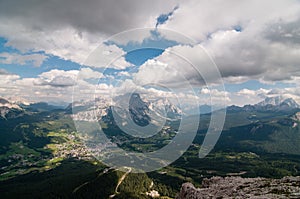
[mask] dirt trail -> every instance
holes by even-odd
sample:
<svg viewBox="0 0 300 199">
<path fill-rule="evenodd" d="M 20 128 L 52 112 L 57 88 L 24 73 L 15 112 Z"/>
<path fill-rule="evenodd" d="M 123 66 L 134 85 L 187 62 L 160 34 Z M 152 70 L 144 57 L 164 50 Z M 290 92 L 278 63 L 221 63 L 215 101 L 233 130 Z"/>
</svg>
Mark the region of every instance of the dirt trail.
<svg viewBox="0 0 300 199">
<path fill-rule="evenodd" d="M 118 193 L 119 195 L 118 189 L 119 187 L 126 177 L 132 170 L 130 167 L 126 173 L 124 173 L 124 174 L 119 180 L 117 185 L 115 189 L 115 193 L 111 195 L 110 194 L 110 198 L 114 198 Z"/>
</svg>

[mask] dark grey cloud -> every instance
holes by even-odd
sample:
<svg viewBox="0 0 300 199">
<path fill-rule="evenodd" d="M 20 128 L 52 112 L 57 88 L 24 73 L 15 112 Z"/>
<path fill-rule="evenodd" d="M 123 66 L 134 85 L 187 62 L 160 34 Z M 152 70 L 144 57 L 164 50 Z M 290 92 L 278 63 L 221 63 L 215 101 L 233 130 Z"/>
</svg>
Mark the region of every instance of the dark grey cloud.
<svg viewBox="0 0 300 199">
<path fill-rule="evenodd" d="M 82 64 L 91 52 L 104 40 L 117 33 L 135 28 L 151 27 L 155 28 L 157 17 L 164 13 L 170 12 L 177 5 L 176 1 L 166 1 L 156 0 L 152 1 L 144 0 L 128 0 L 124 1 L 110 0 L 89 0 L 85 1 L 79 0 L 46 0 L 28 0 L 24 1 L 12 0 L 0 0 L 0 37 L 4 37 L 7 41 L 5 45 L 19 50 L 23 53 L 44 51 L 47 54 L 53 55 Z M 137 36 L 130 36 L 129 40 L 136 40 Z"/>
<path fill-rule="evenodd" d="M 150 1 L 146 0 L 128 0 L 124 1 L 114 0 L 89 0 L 85 1 L 79 0 L 64 0 L 60 1 L 54 0 L 28 0 L 24 1 L 14 0 L 2 0 L 0 3 L 0 15 L 3 24 L 6 20 L 13 20 L 27 26 L 36 31 L 42 31 L 46 29 L 58 29 L 65 26 L 71 26 L 75 28 L 80 32 L 81 30 L 93 32 L 99 32 L 110 35 L 132 28 L 144 26 L 150 18 L 156 19 L 161 14 L 171 11 L 176 5 L 176 1 L 168 1 L 154 0 Z M 154 28 L 156 20 L 154 21 L 153 26 Z"/>
</svg>

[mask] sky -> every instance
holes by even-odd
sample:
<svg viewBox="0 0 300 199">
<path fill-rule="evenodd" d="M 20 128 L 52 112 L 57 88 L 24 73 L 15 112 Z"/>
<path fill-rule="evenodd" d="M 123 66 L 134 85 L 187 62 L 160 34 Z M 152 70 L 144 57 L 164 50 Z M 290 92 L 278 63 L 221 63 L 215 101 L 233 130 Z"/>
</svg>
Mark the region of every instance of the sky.
<svg viewBox="0 0 300 199">
<path fill-rule="evenodd" d="M 184 1 L 168 0 L 163 1 L 129 0 L 120 1 L 112 0 L 64 0 L 60 1 L 52 0 L 45 1 L 39 0 L 18 1 L 14 0 L 1 0 L 0 8 L 0 96 L 7 98 L 18 98 L 30 101 L 43 101 L 53 103 L 69 103 L 75 100 L 88 99 L 93 96 L 109 98 L 131 92 L 138 92 L 150 98 L 167 98 L 184 101 L 188 104 L 190 100 L 196 100 L 201 104 L 216 104 L 241 105 L 258 103 L 267 97 L 280 96 L 294 99 L 300 104 L 300 0 L 254 0 L 250 1 L 246 0 L 188 0 Z"/>
</svg>

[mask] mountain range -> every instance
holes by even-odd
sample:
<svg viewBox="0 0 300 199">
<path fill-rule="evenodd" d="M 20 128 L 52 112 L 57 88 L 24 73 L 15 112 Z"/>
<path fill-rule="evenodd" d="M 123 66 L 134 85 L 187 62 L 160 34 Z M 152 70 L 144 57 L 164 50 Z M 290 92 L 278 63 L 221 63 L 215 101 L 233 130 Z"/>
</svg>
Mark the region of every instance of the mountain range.
<svg viewBox="0 0 300 199">
<path fill-rule="evenodd" d="M 167 99 L 160 99 L 149 101 L 146 99 L 142 99 L 140 95 L 135 93 L 130 96 L 125 95 L 125 96 L 117 98 L 116 103 L 111 105 L 108 100 L 100 98 L 95 99 L 95 101 L 76 102 L 69 106 L 68 110 L 71 112 L 71 108 L 73 108 L 73 118 L 76 120 L 87 120 L 93 116 L 95 112 L 98 120 L 102 118 L 100 117 L 106 116 L 109 111 L 108 111 L 111 107 L 116 106 L 122 109 L 125 107 L 129 107 L 130 116 L 134 121 L 142 126 L 148 125 L 151 119 L 150 115 L 161 118 L 166 118 L 169 120 L 180 119 L 181 115 L 185 115 L 189 114 L 183 111 L 176 105 L 172 103 Z M 269 97 L 264 100 L 256 104 L 252 105 L 246 105 L 242 107 L 236 106 L 234 105 L 227 107 L 227 111 L 232 112 L 238 112 L 242 111 L 249 112 L 253 111 L 268 112 L 287 112 L 296 109 L 300 108 L 296 101 L 291 98 L 283 99 L 279 97 Z M 212 106 L 208 105 L 199 105 L 199 109 L 201 114 L 210 114 L 212 110 Z M 125 104 L 129 102 L 129 105 Z M 122 117 L 126 117 L 125 115 Z"/>
<path fill-rule="evenodd" d="M 24 115 L 25 114 L 31 114 L 35 112 L 48 111 L 50 111 L 58 109 L 63 109 L 63 107 L 51 105 L 45 102 L 30 103 L 26 101 L 20 100 L 10 99 L 10 100 L 3 98 L 0 97 L 0 119 L 8 119 L 20 117 Z"/>
<path fill-rule="evenodd" d="M 48 103 L 42 102 L 36 103 L 18 100 L 9 100 L 4 98 L 0 98 L 0 117 L 8 119 L 12 117 L 16 117 L 20 116 L 26 112 L 49 111 L 57 109 L 65 109 L 66 112 L 72 115 L 75 120 L 81 120 L 100 119 L 108 114 L 108 110 L 116 104 L 112 104 L 110 100 L 103 98 L 97 98 L 93 100 L 75 102 L 71 103 L 68 107 L 64 108 L 60 106 L 49 105 Z M 149 101 L 146 99 L 142 99 L 140 95 L 136 93 L 131 95 L 128 106 L 130 114 L 134 121 L 143 126 L 147 125 L 151 119 L 149 116 L 150 112 L 155 113 L 160 117 L 165 117 L 168 119 L 178 119 L 185 114 L 179 107 L 172 103 L 167 99 L 160 99 Z M 300 105 L 296 101 L 291 98 L 283 98 L 278 96 L 276 97 L 268 97 L 264 100 L 254 105 L 245 105 L 242 107 L 233 105 L 226 108 L 230 112 L 237 111 L 250 111 L 275 112 L 281 111 L 282 112 L 300 108 Z M 200 105 L 199 108 L 201 114 L 209 114 L 213 108 L 209 105 Z M 125 107 L 124 102 L 120 103 L 122 97 L 118 97 L 118 103 Z"/>
<path fill-rule="evenodd" d="M 200 125 L 195 138 L 189 149 L 176 161 L 170 165 L 160 170 L 144 174 L 124 174 L 112 168 L 108 169 L 88 154 L 77 135 L 76 129 L 72 119 L 84 120 L 95 119 L 100 120 L 105 133 L 110 140 L 124 150 L 139 152 L 155 151 L 167 145 L 177 134 L 180 115 L 184 114 L 179 107 L 164 99 L 149 101 L 136 94 L 127 97 L 127 108 L 127 112 L 134 122 L 141 126 L 148 122 L 153 123 L 156 118 L 153 114 L 159 118 L 167 116 L 168 122 L 155 136 L 143 138 L 126 135 L 111 119 L 113 107 L 117 107 L 124 101 L 110 103 L 109 100 L 98 98 L 94 100 L 74 102 L 64 109 L 60 109 L 44 103 L 36 103 L 24 104 L 0 98 L 0 110 L 5 111 L 5 115 L 0 120 L 0 192 L 7 198 L 17 198 L 21 195 L 27 198 L 39 198 L 50 195 L 57 198 L 80 198 L 84 197 L 95 198 L 108 198 L 113 195 L 117 198 L 152 198 L 146 193 L 174 198 L 179 191 L 182 183 L 191 182 L 196 186 L 200 185 L 204 178 L 210 178 L 214 176 L 230 176 L 279 178 L 290 175 L 300 175 L 300 151 L 299 147 L 300 137 L 300 109 L 298 104 L 292 99 L 277 100 L 268 98 L 256 105 L 246 105 L 242 107 L 234 106 L 227 107 L 225 126 L 215 147 L 207 157 L 199 159 L 198 154 L 209 125 L 211 114 L 207 113 L 201 115 Z"/>
<path fill-rule="evenodd" d="M 282 112 L 300 108 L 299 104 L 293 99 L 292 98 L 288 98 L 284 99 L 280 97 L 267 97 L 266 99 L 256 104 L 252 105 L 246 105 L 242 107 L 236 106 L 234 105 L 227 107 L 227 111 L 254 111 L 252 110 L 260 111 L 273 112 L 284 111 Z"/>
<path fill-rule="evenodd" d="M 104 98 L 97 98 L 93 100 L 87 101 L 74 102 L 68 106 L 66 110 L 70 113 L 75 120 L 89 121 L 90 120 L 100 120 L 108 114 L 112 109 L 116 111 L 120 116 L 124 118 L 128 116 L 132 118 L 134 122 L 141 126 L 147 126 L 151 120 L 151 116 L 155 121 L 155 118 L 160 119 L 164 118 L 170 120 L 179 119 L 183 113 L 181 109 L 177 106 L 173 104 L 167 99 L 161 99 L 151 100 L 143 99 L 137 92 L 132 94 L 127 94 L 119 96 L 112 101 Z M 125 115 L 128 111 L 129 115 Z M 128 108 L 128 110 L 125 109 Z"/>
</svg>

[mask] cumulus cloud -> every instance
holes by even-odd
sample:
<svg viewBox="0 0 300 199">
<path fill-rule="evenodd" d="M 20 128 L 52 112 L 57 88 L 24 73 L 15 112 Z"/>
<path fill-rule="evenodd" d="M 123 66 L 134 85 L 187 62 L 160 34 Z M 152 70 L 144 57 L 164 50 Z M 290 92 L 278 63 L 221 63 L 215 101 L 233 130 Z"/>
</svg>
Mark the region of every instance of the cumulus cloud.
<svg viewBox="0 0 300 199">
<path fill-rule="evenodd" d="M 122 72 L 118 72 L 117 75 L 120 76 L 126 77 L 130 77 L 131 75 L 129 72 L 125 71 L 120 71 Z"/>
<path fill-rule="evenodd" d="M 265 97 L 266 95 L 270 90 L 265 89 L 261 88 L 257 90 L 252 90 L 245 88 L 237 92 L 238 95 L 245 96 L 261 96 Z"/>
<path fill-rule="evenodd" d="M 81 68 L 78 73 L 78 77 L 76 78 L 81 79 L 87 80 L 90 79 L 99 79 L 104 77 L 103 73 L 96 71 L 95 71 L 90 68 Z"/>
<path fill-rule="evenodd" d="M 7 23 L 0 23 L 0 36 L 4 37 L 8 40 L 5 45 L 6 46 L 12 47 L 17 49 L 24 53 L 34 51 L 44 51 L 45 53 L 54 55 L 66 60 L 70 60 L 82 64 L 87 57 L 91 52 L 94 49 L 99 45 L 99 41 L 101 41 L 101 35 L 99 36 L 90 34 L 87 32 L 81 32 L 67 25 L 59 29 L 51 30 L 46 29 L 44 30 L 36 29 L 38 30 L 33 29 L 25 24 L 20 24 L 17 22 L 13 22 L 7 21 Z M 14 34 L 17 32 L 21 32 L 23 34 Z"/>
<path fill-rule="evenodd" d="M 290 79 L 293 76 L 299 76 L 300 74 L 299 62 L 300 50 L 299 52 L 300 45 L 290 45 L 276 42 L 272 42 L 259 35 L 253 35 L 245 30 L 244 32 L 238 32 L 234 30 L 229 31 L 219 31 L 216 33 L 212 34 L 211 38 L 203 44 L 208 51 L 213 55 L 213 58 L 220 70 L 223 77 L 228 78 L 229 81 L 235 77 L 242 79 L 260 79 L 266 81 L 278 81 Z"/>
<path fill-rule="evenodd" d="M 296 102 L 300 104 L 300 89 L 296 87 L 290 87 L 288 88 L 283 88 L 263 89 L 261 88 L 256 90 L 246 89 L 242 89 L 236 92 L 229 92 L 228 91 L 227 96 L 230 100 L 228 101 L 228 105 L 234 105 L 243 106 L 247 104 L 251 104 L 253 105 L 258 103 L 264 100 L 265 98 L 270 97 L 275 97 L 279 96 L 283 98 L 284 99 L 289 98 L 293 98 Z"/>
<path fill-rule="evenodd" d="M 267 97 L 268 97 L 268 93 L 270 92 L 270 89 L 265 89 L 259 88 L 261 89 L 254 90 L 246 89 L 242 89 L 239 91 L 230 93 L 230 96 L 232 100 L 232 104 L 239 105 L 251 104 L 255 104 L 261 101 Z"/>
<path fill-rule="evenodd" d="M 75 70 L 67 71 L 55 69 L 50 71 L 42 73 L 39 76 L 39 78 L 36 78 L 33 83 L 36 85 L 44 86 L 49 85 L 47 86 L 60 87 L 66 87 L 75 85 L 75 79 L 77 75 L 78 71 Z"/>
<path fill-rule="evenodd" d="M 200 92 L 199 98 L 199 102 L 202 104 L 206 104 L 213 105 L 223 104 L 224 102 L 229 103 L 231 102 L 230 93 L 226 91 L 222 90 L 214 89 L 202 88 Z"/>
<path fill-rule="evenodd" d="M 89 68 L 82 68 L 79 70 L 70 70 L 68 71 L 55 69 L 47 72 L 41 73 L 38 78 L 35 78 L 34 83 L 34 84 L 39 85 L 46 85 L 56 87 L 66 87 L 73 86 L 82 80 L 99 79 L 105 76 L 101 73 L 97 71 L 95 71 Z"/>
<path fill-rule="evenodd" d="M 262 81 L 280 81 L 289 79 L 295 76 L 299 76 L 300 70 L 299 66 L 300 46 L 299 39 L 300 31 L 299 27 L 300 17 L 300 6 L 299 1 L 293 0 L 280 0 L 275 2 L 270 0 L 264 1 L 224 1 L 217 0 L 209 1 L 197 1 L 189 0 L 180 4 L 178 9 L 174 12 L 171 18 L 159 27 L 173 29 L 197 40 L 198 44 L 194 46 L 201 45 L 211 54 L 221 73 L 226 81 L 239 83 L 251 79 L 258 79 Z M 190 53 L 199 53 L 195 51 Z M 216 15 L 211 13 L 219 13 Z"/>
<path fill-rule="evenodd" d="M 152 84 L 150 83 L 166 85 L 166 87 L 177 88 L 187 88 L 187 87 L 218 83 L 221 81 L 221 76 L 218 69 L 215 65 L 202 46 L 203 45 L 197 45 L 193 46 L 187 45 L 178 45 L 173 47 L 168 48 L 159 56 L 153 59 L 146 62 L 140 67 L 138 72 L 134 76 L 134 80 L 139 84 Z"/>
<path fill-rule="evenodd" d="M 266 53 L 268 44 L 258 38 L 252 38 L 252 35 L 248 34 L 244 32 L 240 32 L 233 30 L 227 31 L 219 31 L 211 35 L 210 39 L 203 43 L 204 47 L 210 52 L 222 75 L 222 77 L 235 77 L 244 76 L 249 77 L 257 75 L 263 73 L 265 69 L 264 64 L 266 57 Z"/>
<path fill-rule="evenodd" d="M 1 87 L 7 88 L 9 89 L 13 87 L 15 85 L 11 84 L 16 80 L 20 78 L 20 76 L 18 75 L 9 73 L 5 70 L 1 70 L 0 73 L 0 83 Z"/>
<path fill-rule="evenodd" d="M 108 94 L 112 87 L 107 85 L 103 83 L 98 85 L 88 82 L 88 80 L 102 78 L 103 76 L 102 72 L 95 71 L 90 68 L 82 68 L 79 70 L 71 70 L 67 71 L 63 70 L 58 70 L 56 69 L 41 73 L 38 77 L 34 78 L 23 78 L 19 76 L 14 74 L 6 73 L 6 71 L 2 70 L 3 72 L 0 79 L 0 96 L 17 96 L 22 97 L 31 101 L 44 101 L 48 102 L 59 101 L 72 102 L 72 96 L 76 96 L 77 99 L 83 99 L 91 95 L 82 95 L 82 93 L 73 93 L 73 87 L 76 86 L 80 90 L 88 94 L 104 94 L 102 93 Z"/>
<path fill-rule="evenodd" d="M 249 1 L 244 0 L 240 1 L 234 0 L 225 1 L 219 0 L 206 1 L 202 0 L 198 1 L 192 0 L 187 0 L 179 4 L 179 8 L 175 10 L 170 19 L 159 27 L 168 28 L 180 32 L 199 41 L 205 40 L 212 33 L 222 29 L 229 29 L 235 26 L 240 26 L 244 29 L 250 29 L 255 32 L 261 30 L 268 23 L 280 20 L 285 21 L 291 21 L 298 17 L 299 11 L 299 2 L 296 0 L 280 0 L 276 1 L 269 0 L 261 1 L 257 0 Z"/>
<path fill-rule="evenodd" d="M 167 82 L 182 83 L 186 79 L 191 85 L 202 85 L 205 83 L 221 83 L 217 73 L 219 72 L 225 82 L 234 83 L 240 83 L 252 79 L 256 79 L 265 82 L 270 82 L 290 80 L 300 75 L 299 59 L 300 55 L 300 45 L 295 44 L 289 44 L 285 42 L 271 41 L 262 35 L 254 34 L 246 30 L 241 32 L 236 30 L 221 30 L 214 33 L 205 41 L 192 46 L 188 45 L 180 45 L 169 48 L 161 55 L 141 66 L 135 77 L 137 81 L 145 83 L 150 82 L 158 82 L 163 83 Z M 218 71 L 214 70 L 214 63 L 216 64 Z"/>
</svg>

